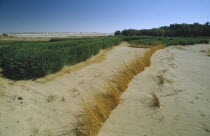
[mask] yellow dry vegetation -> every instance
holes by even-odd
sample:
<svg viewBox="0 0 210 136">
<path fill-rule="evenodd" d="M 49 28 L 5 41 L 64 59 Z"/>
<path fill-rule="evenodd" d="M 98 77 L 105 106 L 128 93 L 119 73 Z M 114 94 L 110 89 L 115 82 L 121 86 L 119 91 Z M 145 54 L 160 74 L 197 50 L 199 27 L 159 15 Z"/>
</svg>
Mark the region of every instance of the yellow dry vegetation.
<svg viewBox="0 0 210 136">
<path fill-rule="evenodd" d="M 151 62 L 150 58 L 154 52 L 165 47 L 164 45 L 161 45 L 153 47 L 146 52 L 145 51 L 144 57 L 137 57 L 129 64 L 124 64 L 124 66 L 117 76 L 114 77 L 112 81 L 109 81 L 106 85 L 106 92 L 104 93 L 100 93 L 96 94 L 93 100 L 91 101 L 87 99 L 83 99 L 83 103 L 84 109 L 85 112 L 81 121 L 83 121 L 78 124 L 81 124 L 80 128 L 81 133 L 85 136 L 96 136 L 103 123 L 104 123 L 109 116 L 112 110 L 115 109 L 120 102 L 120 97 L 123 92 L 127 89 L 129 83 L 133 78 L 134 76 L 143 71 L 144 71 L 145 67 L 146 67 L 150 66 Z"/>
<path fill-rule="evenodd" d="M 148 48 L 153 47 L 151 45 L 143 44 L 131 44 L 128 46 L 136 48 Z"/>
<path fill-rule="evenodd" d="M 129 47 L 140 48 L 151 48 L 157 46 L 163 46 L 163 44 L 159 42 L 155 43 L 151 44 L 153 45 L 143 44 L 144 43 L 139 44 L 135 43 L 129 44 Z M 164 44 L 164 46 L 165 46 L 165 45 Z"/>
</svg>

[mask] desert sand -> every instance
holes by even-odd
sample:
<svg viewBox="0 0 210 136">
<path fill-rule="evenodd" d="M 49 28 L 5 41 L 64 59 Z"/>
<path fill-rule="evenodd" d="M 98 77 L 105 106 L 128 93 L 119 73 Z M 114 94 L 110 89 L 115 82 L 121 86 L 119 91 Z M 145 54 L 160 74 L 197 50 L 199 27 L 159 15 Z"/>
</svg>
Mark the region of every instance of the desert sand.
<svg viewBox="0 0 210 136">
<path fill-rule="evenodd" d="M 158 51 L 153 54 L 151 66 L 141 73 L 136 76 L 130 83 L 126 91 L 121 95 L 121 102 L 113 111 L 100 130 L 99 136 L 210 136 L 210 77 L 210 58 L 206 53 L 210 49 L 210 45 L 194 45 L 192 46 L 172 46 Z M 153 92 L 158 96 L 160 103 L 160 108 L 152 106 L 154 100 L 151 94 Z"/>
<path fill-rule="evenodd" d="M 81 102 L 82 98 L 91 98 L 96 91 L 104 91 L 104 83 L 117 73 L 118 73 L 120 69 L 123 64 L 123 62 L 127 63 L 133 58 L 137 55 L 143 56 L 146 49 L 134 48 L 127 47 L 127 43 L 123 43 L 119 46 L 118 46 L 107 52 L 107 54 L 104 60 L 100 62 L 91 64 L 86 67 L 70 73 L 57 77 L 53 80 L 49 80 L 39 79 L 35 81 L 21 81 L 15 82 L 0 78 L 1 83 L 0 94 L 0 136 L 54 136 L 66 134 L 72 134 L 77 117 L 80 115 L 83 109 Z"/>
</svg>

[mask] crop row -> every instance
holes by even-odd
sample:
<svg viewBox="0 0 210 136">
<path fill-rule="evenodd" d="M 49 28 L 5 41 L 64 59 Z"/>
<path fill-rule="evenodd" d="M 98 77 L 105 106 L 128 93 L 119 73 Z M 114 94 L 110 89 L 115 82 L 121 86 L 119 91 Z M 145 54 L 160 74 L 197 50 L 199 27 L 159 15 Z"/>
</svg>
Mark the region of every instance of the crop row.
<svg viewBox="0 0 210 136">
<path fill-rule="evenodd" d="M 0 65 L 3 69 L 3 75 L 6 77 L 14 80 L 31 79 L 42 77 L 48 74 L 54 73 L 58 71 L 65 65 L 72 65 L 78 63 L 87 59 L 91 56 L 96 54 L 102 49 L 108 48 L 118 44 L 122 41 L 122 37 L 112 37 L 108 38 L 104 37 L 102 38 L 98 38 L 78 40 L 74 40 L 51 43 L 31 43 L 19 45 L 4 46 L 0 47 Z"/>
<path fill-rule="evenodd" d="M 167 46 L 172 45 L 183 45 L 201 43 L 206 43 L 210 42 L 206 39 L 198 38 L 163 37 L 145 36 L 125 36 L 127 37 L 121 36 L 109 36 L 105 37 L 83 38 L 80 39 L 76 38 L 65 38 L 53 39 L 49 41 L 41 42 L 28 42 L 24 41 L 10 42 L 0 42 L 0 67 L 3 68 L 3 75 L 8 78 L 14 80 L 35 79 L 58 71 L 63 68 L 64 65 L 73 65 L 82 61 L 86 60 L 90 57 L 97 54 L 100 50 L 114 46 L 118 44 L 123 41 L 127 41 L 132 44 L 141 44 L 154 45 L 158 42 L 167 45 Z"/>
</svg>

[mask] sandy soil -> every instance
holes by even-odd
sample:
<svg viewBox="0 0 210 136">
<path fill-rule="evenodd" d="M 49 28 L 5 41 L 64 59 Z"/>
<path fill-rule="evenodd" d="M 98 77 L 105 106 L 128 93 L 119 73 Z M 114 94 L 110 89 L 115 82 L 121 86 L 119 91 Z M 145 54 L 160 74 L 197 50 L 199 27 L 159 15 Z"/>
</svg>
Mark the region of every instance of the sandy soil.
<svg viewBox="0 0 210 136">
<path fill-rule="evenodd" d="M 210 45 L 196 45 L 194 46 L 176 46 L 170 47 L 157 51 L 152 57 L 152 65 L 143 72 L 139 74 L 131 81 L 127 90 L 123 93 L 121 102 L 116 109 L 113 110 L 110 116 L 103 125 L 98 136 L 209 136 L 210 134 L 210 81 L 210 58 L 207 54 L 207 50 L 210 50 Z M 160 103 L 160 108 L 152 106 L 153 100 L 154 100 L 151 96 L 150 92 L 154 92 L 159 97 Z M 163 83 L 161 82 L 160 77 L 163 76 Z"/>
<path fill-rule="evenodd" d="M 82 109 L 81 98 L 86 97 L 90 97 L 96 91 L 103 91 L 105 81 L 110 80 L 113 75 L 119 71 L 122 65 L 122 62 L 127 62 L 138 54 L 143 56 L 145 49 L 139 49 L 127 47 L 126 43 L 122 43 L 123 45 L 115 48 L 108 52 L 105 60 L 99 63 L 95 63 L 88 66 L 84 68 L 62 76 L 56 78 L 51 81 L 47 82 L 29 81 L 23 81 L 13 82 L 0 78 L 1 87 L 0 88 L 0 136 L 55 136 L 64 134 L 72 132 L 73 126 L 76 121 L 77 117 L 81 113 Z"/>
</svg>

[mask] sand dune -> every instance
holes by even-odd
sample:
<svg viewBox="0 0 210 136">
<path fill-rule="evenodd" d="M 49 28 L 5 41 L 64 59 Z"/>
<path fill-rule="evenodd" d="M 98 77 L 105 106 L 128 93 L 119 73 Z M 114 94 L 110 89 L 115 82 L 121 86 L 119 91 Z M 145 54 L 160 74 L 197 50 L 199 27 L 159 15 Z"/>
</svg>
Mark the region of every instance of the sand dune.
<svg viewBox="0 0 210 136">
<path fill-rule="evenodd" d="M 96 90 L 103 91 L 105 81 L 110 80 L 113 75 L 119 71 L 121 66 L 122 66 L 122 62 L 129 62 L 136 54 L 143 55 L 146 49 L 139 49 L 127 47 L 125 42 L 121 44 L 123 45 L 117 47 L 110 51 L 108 53 L 105 60 L 99 63 L 92 64 L 84 68 L 71 73 L 56 78 L 51 81 L 47 82 L 29 81 L 23 81 L 13 82 L 2 79 L 2 84 L 4 81 L 4 87 L 1 85 L 0 98 L 0 136 L 46 136 L 50 135 L 55 136 L 64 134 L 71 133 L 74 126 L 73 126 L 76 121 L 82 110 L 81 98 L 86 97 L 90 98 Z"/>
<path fill-rule="evenodd" d="M 143 72 L 139 74 L 132 80 L 127 89 L 121 98 L 121 102 L 116 109 L 114 109 L 106 122 L 105 122 L 100 131 L 99 136 L 206 136 L 210 135 L 210 105 L 209 107 L 210 99 L 210 83 L 209 85 L 210 77 L 210 57 L 207 56 L 206 52 L 210 49 L 210 45 L 197 45 L 193 46 L 175 46 L 166 48 L 155 53 L 152 57 L 152 65 Z M 154 92 L 158 97 L 160 101 L 160 108 L 152 106 L 154 100 L 150 93 Z"/>
</svg>

